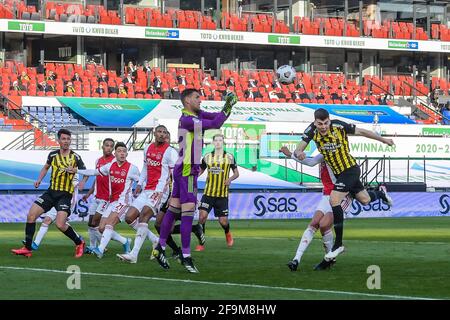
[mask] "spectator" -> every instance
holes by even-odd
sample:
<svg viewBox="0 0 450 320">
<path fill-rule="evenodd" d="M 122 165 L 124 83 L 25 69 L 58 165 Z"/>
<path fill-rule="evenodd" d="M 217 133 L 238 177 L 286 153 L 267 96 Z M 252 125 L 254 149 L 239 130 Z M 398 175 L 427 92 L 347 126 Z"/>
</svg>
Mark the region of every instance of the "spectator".
<svg viewBox="0 0 450 320">
<path fill-rule="evenodd" d="M 157 93 L 153 85 L 150 85 L 147 90 L 147 93 L 151 95 L 153 95 L 157 94 Z"/>
<path fill-rule="evenodd" d="M 74 75 L 71 80 L 73 82 L 77 81 L 82 82 L 83 82 L 83 81 L 80 76 L 78 72 L 75 72 Z"/>
<path fill-rule="evenodd" d="M 319 91 L 316 96 L 316 99 L 319 100 L 325 99 L 325 98 L 322 92 L 320 91 Z"/>
<path fill-rule="evenodd" d="M 185 86 L 187 85 L 187 84 L 186 80 L 185 75 L 179 75 L 178 77 L 177 75 L 178 84 Z"/>
<path fill-rule="evenodd" d="M 279 97 L 275 91 L 276 90 L 273 90 L 269 91 L 269 97 L 271 100 L 275 100 L 278 101 L 279 99 Z"/>
<path fill-rule="evenodd" d="M 334 100 L 341 100 L 341 98 L 337 93 L 337 92 L 333 90 L 330 95 L 331 99 Z"/>
<path fill-rule="evenodd" d="M 137 67 L 134 65 L 132 61 L 129 61 L 128 65 L 127 72 L 128 73 L 132 75 L 132 77 L 137 77 Z"/>
<path fill-rule="evenodd" d="M 296 91 L 292 92 L 291 96 L 293 100 L 301 99 L 299 90 L 294 90 Z"/>
<path fill-rule="evenodd" d="M 20 84 L 18 80 L 14 80 L 16 81 L 13 81 L 13 85 L 10 87 L 10 91 L 14 91 L 18 92 L 26 90 L 25 89 L 25 87 L 21 84 Z"/>
<path fill-rule="evenodd" d="M 54 86 L 47 83 L 48 82 L 44 80 L 38 85 L 38 89 L 41 91 L 46 92 L 55 92 L 55 90 Z"/>
<path fill-rule="evenodd" d="M 127 95 L 128 93 L 127 89 L 123 83 L 121 83 L 120 85 L 119 83 L 118 94 L 121 95 Z"/>
<path fill-rule="evenodd" d="M 114 81 L 113 82 L 109 82 L 108 88 L 108 92 L 109 94 L 113 93 L 117 94 L 119 93 L 119 89 Z"/>
<path fill-rule="evenodd" d="M 203 87 L 211 87 L 211 85 L 209 81 L 209 76 L 205 76 L 205 77 L 202 82 Z"/>
<path fill-rule="evenodd" d="M 243 2 L 243 0 L 237 0 L 237 1 L 238 17 L 241 18 L 242 18 Z"/>
<path fill-rule="evenodd" d="M 99 83 L 103 82 L 108 83 L 109 79 L 109 78 L 106 73 L 107 72 L 102 72 L 100 78 L 99 76 L 98 81 Z"/>
<path fill-rule="evenodd" d="M 207 97 L 204 87 L 200 87 L 199 91 L 201 96 L 205 97 L 206 99 Z"/>
<path fill-rule="evenodd" d="M 251 88 L 257 88 L 257 83 L 259 82 L 252 77 L 250 77 L 248 81 L 248 87 Z"/>
<path fill-rule="evenodd" d="M 134 84 L 135 82 L 134 77 L 133 79 L 132 73 L 128 73 L 126 78 L 123 79 L 122 83 L 125 84 L 129 83 Z"/>
<path fill-rule="evenodd" d="M 103 82 L 99 82 L 99 86 L 98 87 L 95 91 L 95 93 L 99 94 L 100 95 L 104 94 L 105 92 L 106 94 L 106 91 L 103 85 Z"/>
<path fill-rule="evenodd" d="M 153 85 L 157 93 L 161 95 L 161 90 L 162 82 L 160 76 L 161 75 L 157 75 L 153 80 Z"/>
<path fill-rule="evenodd" d="M 233 76 L 232 76 L 226 81 L 226 85 L 229 87 L 235 87 L 236 84 Z"/>
<path fill-rule="evenodd" d="M 307 90 L 302 80 L 302 78 L 301 80 L 299 77 L 298 82 L 296 86 L 296 89 L 302 89 L 306 92 Z"/>
<path fill-rule="evenodd" d="M 146 59 L 144 62 L 143 71 L 147 73 L 150 73 L 151 72 L 151 68 L 148 61 Z"/>
<path fill-rule="evenodd" d="M 37 74 L 45 74 L 45 67 L 43 63 L 42 64 L 42 60 L 39 60 L 39 65 L 37 67 Z"/>
<path fill-rule="evenodd" d="M 275 78 L 274 82 L 272 84 L 272 88 L 275 89 L 277 88 L 282 89 L 282 85 L 281 84 L 277 78 Z"/>
<path fill-rule="evenodd" d="M 262 97 L 260 93 L 257 88 L 248 88 L 245 92 L 244 94 L 245 98 L 249 99 L 247 98 L 253 99 L 260 98 Z"/>
<path fill-rule="evenodd" d="M 0 59 L 0 68 L 4 68 L 4 63 L 3 59 Z"/>
<path fill-rule="evenodd" d="M 73 83 L 70 81 L 69 80 L 65 88 L 64 92 L 67 92 L 75 94 L 76 92 L 75 88 L 73 87 Z"/>
<path fill-rule="evenodd" d="M 360 95 L 360 93 L 357 93 L 354 98 L 354 101 L 358 104 L 362 102 L 363 100 Z"/>
<path fill-rule="evenodd" d="M 135 92 L 135 94 L 140 94 L 144 95 L 145 93 L 143 89 L 140 85 L 136 85 Z"/>
<path fill-rule="evenodd" d="M 386 105 L 387 103 L 387 95 L 383 94 L 382 94 L 378 97 L 377 101 L 378 101 L 380 105 Z"/>
<path fill-rule="evenodd" d="M 47 81 L 51 80 L 53 81 L 57 79 L 57 76 L 51 69 L 48 74 L 48 75 L 45 80 Z"/>
<path fill-rule="evenodd" d="M 171 89 L 171 97 L 169 98 L 173 99 L 178 100 L 180 99 L 180 94 L 179 90 L 177 86 L 176 86 Z"/>
<path fill-rule="evenodd" d="M 28 82 L 31 80 L 26 71 L 22 71 L 21 76 L 18 77 L 18 79 L 19 79 L 21 83 Z"/>
</svg>

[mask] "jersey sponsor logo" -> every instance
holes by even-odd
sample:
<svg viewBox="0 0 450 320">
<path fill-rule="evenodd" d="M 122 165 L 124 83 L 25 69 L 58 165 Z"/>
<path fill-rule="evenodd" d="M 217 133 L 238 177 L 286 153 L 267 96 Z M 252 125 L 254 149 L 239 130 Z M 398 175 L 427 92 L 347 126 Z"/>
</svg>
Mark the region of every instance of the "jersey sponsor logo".
<svg viewBox="0 0 450 320">
<path fill-rule="evenodd" d="M 161 166 L 161 162 L 153 160 L 154 159 L 148 158 L 147 159 L 147 164 L 150 166 L 155 166 L 153 167 Z"/>
<path fill-rule="evenodd" d="M 263 194 L 255 197 L 253 202 L 256 210 L 258 210 L 253 214 L 260 217 L 267 213 L 267 212 L 271 213 L 275 212 L 284 213 L 297 212 L 298 208 L 297 199 L 293 197 L 282 197 L 278 198 L 274 197 L 270 197 L 266 198 Z"/>
<path fill-rule="evenodd" d="M 439 199 L 439 203 L 442 209 L 440 212 L 442 214 L 448 214 L 450 211 L 450 196 L 446 194 L 443 194 Z"/>
<path fill-rule="evenodd" d="M 334 152 L 342 146 L 342 144 L 338 143 L 326 143 L 320 147 L 321 151 L 324 150 Z"/>
<path fill-rule="evenodd" d="M 224 170 L 220 167 L 210 167 L 209 170 L 210 173 L 213 174 L 220 174 L 224 172 Z"/>
<path fill-rule="evenodd" d="M 125 179 L 117 177 L 111 176 L 111 183 L 120 184 L 125 183 Z"/>
</svg>

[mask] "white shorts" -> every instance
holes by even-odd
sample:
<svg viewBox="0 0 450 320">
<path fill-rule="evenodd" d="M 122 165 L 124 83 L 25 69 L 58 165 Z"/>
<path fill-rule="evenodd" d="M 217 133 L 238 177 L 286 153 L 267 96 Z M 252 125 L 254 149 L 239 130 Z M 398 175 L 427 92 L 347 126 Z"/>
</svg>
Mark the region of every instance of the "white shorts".
<svg viewBox="0 0 450 320">
<path fill-rule="evenodd" d="M 332 213 L 332 208 L 330 204 L 330 196 L 328 195 L 323 195 L 316 209 L 316 211 L 320 211 L 324 213 L 324 214 L 331 213 Z M 346 196 L 342 202 L 341 205 L 344 212 L 345 212 L 347 208 L 352 205 L 351 204 L 353 199 L 351 197 L 347 196 Z"/>
<path fill-rule="evenodd" d="M 90 214 L 88 215 L 93 215 L 97 213 L 102 214 L 104 213 L 108 206 L 109 202 L 107 201 L 95 198 L 94 199 L 94 200 L 89 207 L 88 213 Z"/>
<path fill-rule="evenodd" d="M 149 207 L 153 212 L 154 214 L 158 213 L 162 205 L 165 201 L 163 201 L 166 194 L 163 194 L 162 198 L 158 199 L 154 199 L 153 196 L 156 192 L 153 190 L 143 190 L 140 195 L 133 201 L 132 206 L 136 208 L 140 213 L 144 207 L 145 206 Z M 168 197 L 169 196 L 166 196 L 166 201 Z"/>
<path fill-rule="evenodd" d="M 330 196 L 328 195 L 323 195 L 320 200 L 319 204 L 317 206 L 316 211 L 321 211 L 323 214 L 332 213 L 332 209 L 330 203 Z"/>
<path fill-rule="evenodd" d="M 124 221 L 126 214 L 130 206 L 129 204 L 123 203 L 119 201 L 115 201 L 111 203 L 110 203 L 102 215 L 102 218 L 108 218 L 111 213 L 114 212 L 118 213 L 119 220 L 122 222 Z"/>
</svg>

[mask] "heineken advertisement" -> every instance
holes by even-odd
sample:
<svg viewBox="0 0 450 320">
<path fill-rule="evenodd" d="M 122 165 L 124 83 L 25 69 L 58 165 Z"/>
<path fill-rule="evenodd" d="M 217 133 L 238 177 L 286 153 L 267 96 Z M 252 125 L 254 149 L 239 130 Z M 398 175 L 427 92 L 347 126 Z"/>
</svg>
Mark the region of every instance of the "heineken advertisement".
<svg viewBox="0 0 450 320">
<path fill-rule="evenodd" d="M 164 40 L 233 43 L 237 43 L 261 45 L 288 45 L 306 47 L 349 48 L 362 49 L 414 51 L 431 52 L 450 52 L 450 43 L 439 41 L 422 41 L 398 40 L 379 38 L 337 37 L 333 36 L 311 35 L 278 34 L 268 33 L 235 31 L 163 28 L 123 25 L 89 24 L 79 22 L 74 18 L 69 17 L 70 22 L 63 23 L 50 21 L 38 22 L 0 19 L 0 32 L 25 32 L 52 34 L 67 36 L 85 36 L 110 37 L 136 39 L 160 39 Z"/>
</svg>

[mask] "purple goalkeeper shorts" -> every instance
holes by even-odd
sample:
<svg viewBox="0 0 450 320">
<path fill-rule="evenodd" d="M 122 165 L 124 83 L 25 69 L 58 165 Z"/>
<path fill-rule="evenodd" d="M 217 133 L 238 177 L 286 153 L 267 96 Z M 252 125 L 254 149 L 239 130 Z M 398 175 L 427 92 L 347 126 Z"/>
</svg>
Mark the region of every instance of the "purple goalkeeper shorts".
<svg viewBox="0 0 450 320">
<path fill-rule="evenodd" d="M 180 198 L 180 204 L 191 203 L 197 204 L 197 194 L 198 190 L 197 185 L 197 180 L 198 176 L 196 175 L 183 176 L 181 173 L 176 173 L 174 170 L 173 177 L 173 181 L 172 198 Z"/>
</svg>

